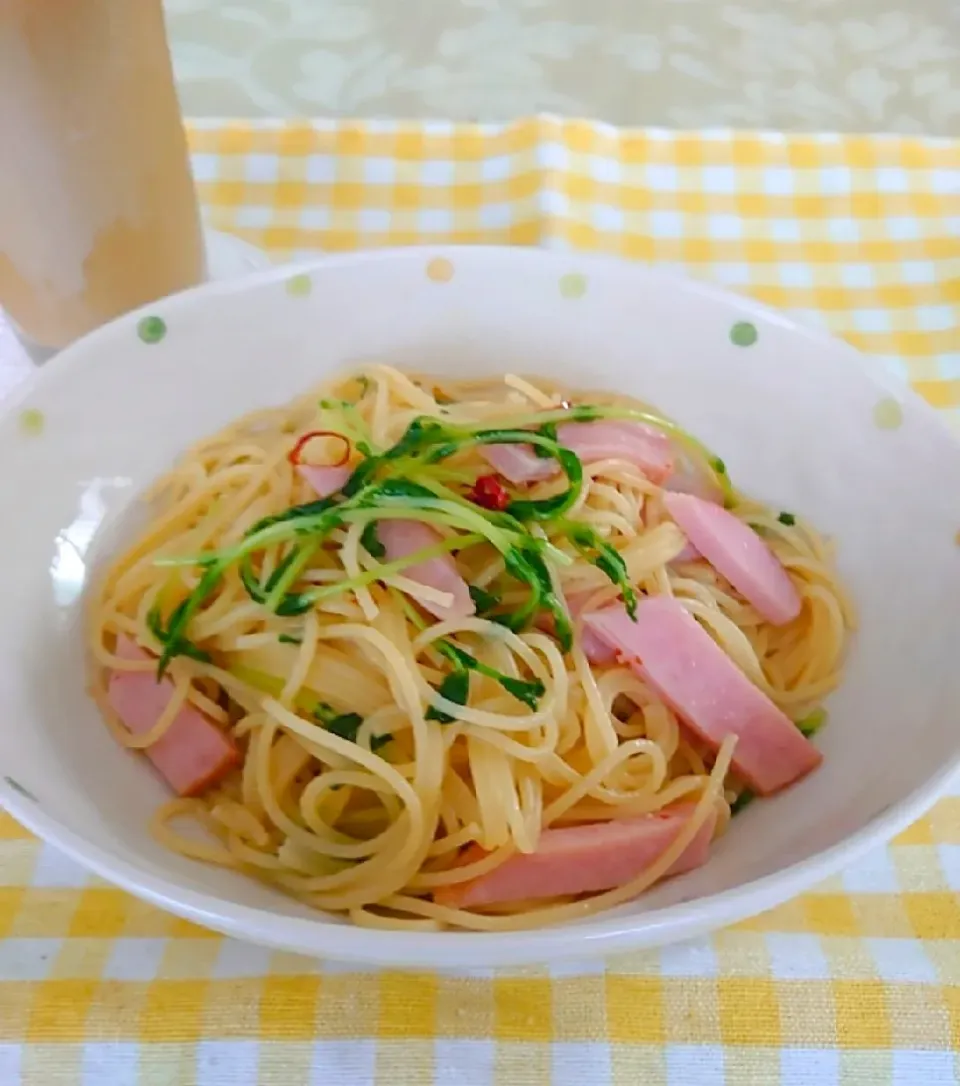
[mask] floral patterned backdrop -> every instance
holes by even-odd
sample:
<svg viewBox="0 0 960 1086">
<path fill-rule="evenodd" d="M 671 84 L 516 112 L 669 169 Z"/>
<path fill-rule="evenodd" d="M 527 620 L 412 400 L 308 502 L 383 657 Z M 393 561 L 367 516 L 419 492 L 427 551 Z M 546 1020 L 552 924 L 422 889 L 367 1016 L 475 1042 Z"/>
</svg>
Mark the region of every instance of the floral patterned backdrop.
<svg viewBox="0 0 960 1086">
<path fill-rule="evenodd" d="M 493 120 L 539 111 L 594 116 L 619 124 L 920 132 L 960 135 L 960 0 L 441 0 L 166 0 L 171 36 L 185 112 L 192 115 L 381 115 Z"/>
</svg>

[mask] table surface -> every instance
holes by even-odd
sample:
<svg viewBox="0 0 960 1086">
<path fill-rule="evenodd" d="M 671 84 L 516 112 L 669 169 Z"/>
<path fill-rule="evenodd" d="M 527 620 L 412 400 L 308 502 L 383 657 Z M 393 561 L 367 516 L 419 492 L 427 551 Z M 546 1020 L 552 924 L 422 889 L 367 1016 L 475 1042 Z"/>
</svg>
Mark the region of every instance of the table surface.
<svg viewBox="0 0 960 1086">
<path fill-rule="evenodd" d="M 175 65 L 186 114 L 198 116 L 403 116 L 495 121 L 542 111 L 599 118 L 620 125 L 652 125 L 955 134 L 960 132 L 960 4 L 955 0 L 639 0 L 230 0 L 166 0 Z"/>
</svg>

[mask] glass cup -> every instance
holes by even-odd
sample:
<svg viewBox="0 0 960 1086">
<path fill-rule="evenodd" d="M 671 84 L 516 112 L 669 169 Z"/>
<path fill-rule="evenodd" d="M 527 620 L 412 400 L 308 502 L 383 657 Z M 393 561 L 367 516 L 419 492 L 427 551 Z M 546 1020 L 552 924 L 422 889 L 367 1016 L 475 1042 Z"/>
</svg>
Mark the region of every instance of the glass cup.
<svg viewBox="0 0 960 1086">
<path fill-rule="evenodd" d="M 169 56 L 161 0 L 0 0 L 0 301 L 34 357 L 52 352 L 115 316 L 204 279 L 204 242 Z"/>
</svg>

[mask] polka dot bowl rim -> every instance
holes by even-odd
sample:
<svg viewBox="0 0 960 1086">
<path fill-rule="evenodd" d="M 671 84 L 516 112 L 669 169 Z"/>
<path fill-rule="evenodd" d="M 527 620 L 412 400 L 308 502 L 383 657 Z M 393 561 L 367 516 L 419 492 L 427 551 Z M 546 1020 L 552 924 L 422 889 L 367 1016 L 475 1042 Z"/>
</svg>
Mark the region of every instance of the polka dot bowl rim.
<svg viewBox="0 0 960 1086">
<path fill-rule="evenodd" d="M 540 251 L 475 247 L 397 250 L 333 257 L 185 292 L 112 322 L 52 360 L 0 413 L 0 462 L 18 465 L 0 476 L 0 512 L 6 526 L 0 621 L 0 803 L 29 828 L 103 877 L 173 912 L 229 934 L 288 950 L 383 965 L 483 967 L 588 956 L 685 939 L 771 907 L 849 864 L 917 818 L 948 785 L 960 756 L 950 711 L 960 704 L 960 675 L 952 663 L 960 636 L 960 447 L 932 410 L 873 361 L 826 335 L 734 294 L 637 265 Z M 149 841 L 145 821 L 165 793 L 143 760 L 118 749 L 84 696 L 83 607 L 85 585 L 135 516 L 135 496 L 191 442 L 250 409 L 286 401 L 337 366 L 373 358 L 435 371 L 545 373 L 586 389 L 615 386 L 649 400 L 688 426 L 719 453 L 740 488 L 806 517 L 837 540 L 839 563 L 862 615 L 843 686 L 829 700 L 830 722 L 821 737 L 825 766 L 792 790 L 740 814 L 704 868 L 669 882 L 628 906 L 564 927 L 500 934 L 368 931 L 307 909 L 241 877 L 170 856 Z"/>
</svg>

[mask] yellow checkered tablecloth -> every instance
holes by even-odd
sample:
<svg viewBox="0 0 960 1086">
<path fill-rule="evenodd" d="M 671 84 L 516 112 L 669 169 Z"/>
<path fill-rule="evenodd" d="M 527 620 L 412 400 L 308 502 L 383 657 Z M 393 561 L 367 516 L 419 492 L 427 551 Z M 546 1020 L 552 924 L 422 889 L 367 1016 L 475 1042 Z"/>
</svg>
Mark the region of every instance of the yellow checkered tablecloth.
<svg viewBox="0 0 960 1086">
<path fill-rule="evenodd" d="M 405 974 L 308 961 L 223 939 L 159 912 L 101 883 L 0 815 L 0 1086 L 255 1086 L 402 1084 L 557 1086 L 745 1086 L 926 1086 L 960 1081 L 960 790 L 898 839 L 816 890 L 772 912 L 697 942 L 609 960 L 518 971 Z M 591 250 L 668 265 L 726 285 L 832 329 L 911 382 L 932 403 L 960 419 L 960 143 L 940 140 L 618 130 L 598 124 L 539 118 L 501 127 L 457 127 L 444 124 L 192 124 L 196 179 L 210 221 L 290 259 L 325 250 L 432 242 L 493 242 Z"/>
</svg>

